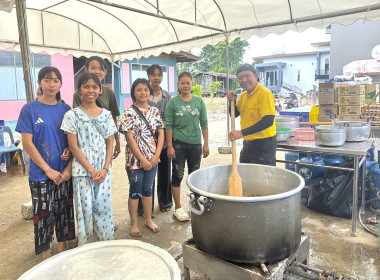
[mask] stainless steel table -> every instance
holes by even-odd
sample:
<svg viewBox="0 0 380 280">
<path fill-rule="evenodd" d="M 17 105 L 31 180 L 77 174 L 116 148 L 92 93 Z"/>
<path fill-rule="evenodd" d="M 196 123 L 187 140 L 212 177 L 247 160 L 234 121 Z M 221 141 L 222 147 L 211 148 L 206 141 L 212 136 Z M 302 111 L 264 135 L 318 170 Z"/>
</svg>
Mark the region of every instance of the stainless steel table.
<svg viewBox="0 0 380 280">
<path fill-rule="evenodd" d="M 336 155 L 353 157 L 354 161 L 354 168 L 345 168 L 341 167 L 324 165 L 323 168 L 354 171 L 353 184 L 353 200 L 352 223 L 352 229 L 351 236 L 357 236 L 358 203 L 357 204 L 358 194 L 358 184 L 360 169 L 362 166 L 362 186 L 365 185 L 365 169 L 366 167 L 365 162 L 368 150 L 370 149 L 373 144 L 374 140 L 370 139 L 360 142 L 347 142 L 341 146 L 335 147 L 320 146 L 314 141 L 302 141 L 296 140 L 293 136 L 285 142 L 277 142 L 277 150 L 280 151 L 306 152 L 329 155 Z M 365 188 L 363 187 L 362 190 L 362 202 L 364 203 L 365 196 L 364 195 Z M 291 163 L 296 164 L 298 163 L 280 160 L 276 162 Z M 302 165 L 316 166 L 318 165 L 302 163 Z"/>
</svg>

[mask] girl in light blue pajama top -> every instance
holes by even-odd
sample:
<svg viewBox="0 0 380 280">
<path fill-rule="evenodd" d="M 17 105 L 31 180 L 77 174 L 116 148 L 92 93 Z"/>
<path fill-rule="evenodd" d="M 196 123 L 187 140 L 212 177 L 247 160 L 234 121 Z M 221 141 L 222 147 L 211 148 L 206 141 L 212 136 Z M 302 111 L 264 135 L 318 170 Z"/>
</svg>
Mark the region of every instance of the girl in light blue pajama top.
<svg viewBox="0 0 380 280">
<path fill-rule="evenodd" d="M 117 130 L 111 114 L 108 110 L 97 107 L 92 107 L 92 99 L 94 103 L 102 85 L 96 75 L 89 73 L 85 73 L 79 78 L 78 87 L 83 96 L 83 102 L 81 106 L 67 112 L 64 117 L 61 127 L 68 135 L 70 149 L 74 156 L 72 171 L 74 191 L 74 198 L 77 218 L 78 230 L 78 246 L 89 243 L 90 233 L 90 222 L 92 217 L 93 223 L 93 232 L 95 241 L 111 240 L 114 239 L 114 230 L 111 195 L 111 159 L 113 147 L 112 137 Z M 93 90 L 87 90 L 92 87 L 96 88 Z M 85 105 L 86 99 L 89 104 Z M 71 141 L 73 138 L 76 143 Z M 92 112 L 96 112 L 94 116 Z"/>
</svg>

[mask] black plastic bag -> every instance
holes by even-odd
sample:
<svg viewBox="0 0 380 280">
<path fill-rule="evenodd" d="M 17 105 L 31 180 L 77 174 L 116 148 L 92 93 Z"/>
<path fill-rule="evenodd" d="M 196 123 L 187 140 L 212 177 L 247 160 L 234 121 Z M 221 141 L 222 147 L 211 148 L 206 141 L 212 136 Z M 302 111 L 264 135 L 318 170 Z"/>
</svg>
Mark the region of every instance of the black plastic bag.
<svg viewBox="0 0 380 280">
<path fill-rule="evenodd" d="M 353 172 L 347 171 L 328 169 L 325 178 L 314 179 L 310 184 L 308 194 L 306 206 L 311 209 L 335 216 L 345 218 L 352 218 L 353 190 Z M 347 162 L 340 165 L 343 167 L 352 167 L 352 162 Z"/>
</svg>

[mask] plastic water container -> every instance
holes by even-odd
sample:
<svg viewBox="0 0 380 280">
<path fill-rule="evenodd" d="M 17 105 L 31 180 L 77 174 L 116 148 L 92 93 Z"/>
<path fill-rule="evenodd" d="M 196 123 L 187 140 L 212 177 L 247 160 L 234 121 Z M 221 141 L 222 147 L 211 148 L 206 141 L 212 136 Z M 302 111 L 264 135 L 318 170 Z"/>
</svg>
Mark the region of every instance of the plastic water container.
<svg viewBox="0 0 380 280">
<path fill-rule="evenodd" d="M 322 159 L 326 166 L 327 165 L 331 165 L 331 166 L 335 165 L 339 165 L 345 162 L 344 158 L 340 156 L 334 155 L 322 155 Z"/>
<path fill-rule="evenodd" d="M 308 190 L 308 187 L 311 181 L 318 178 L 324 177 L 325 171 L 325 169 L 321 167 L 308 166 L 300 165 L 302 164 L 297 164 L 295 170 L 295 172 L 299 174 L 300 176 L 304 178 L 305 182 L 305 187 L 301 192 L 301 198 L 306 198 Z M 312 156 L 300 158 L 297 162 L 304 163 L 319 165 L 323 166 L 324 164 L 320 155 L 315 155 L 313 160 Z"/>
<path fill-rule="evenodd" d="M 370 188 L 369 193 L 370 199 L 378 198 L 377 193 L 380 192 L 380 169 L 379 164 L 375 164 L 370 170 Z M 373 208 L 380 209 L 380 201 L 375 201 L 370 203 Z"/>
<path fill-rule="evenodd" d="M 366 165 L 365 184 L 365 200 L 369 200 L 370 198 L 371 178 L 370 180 L 371 174 L 370 170 L 375 164 L 376 166 L 377 162 L 368 158 L 367 158 L 365 163 Z M 362 170 L 360 170 L 358 186 L 359 186 L 358 191 L 358 203 L 361 204 L 362 196 L 362 182 L 361 178 L 362 174 Z"/>
<path fill-rule="evenodd" d="M 375 160 L 375 148 L 377 147 L 373 146 L 369 149 L 369 150 L 368 152 L 370 160 L 373 161 Z"/>
<path fill-rule="evenodd" d="M 285 161 L 295 161 L 299 159 L 299 154 L 295 152 L 286 152 L 285 155 Z M 296 165 L 294 164 L 289 163 L 285 163 L 285 168 L 292 171 L 296 171 L 295 170 Z"/>
</svg>

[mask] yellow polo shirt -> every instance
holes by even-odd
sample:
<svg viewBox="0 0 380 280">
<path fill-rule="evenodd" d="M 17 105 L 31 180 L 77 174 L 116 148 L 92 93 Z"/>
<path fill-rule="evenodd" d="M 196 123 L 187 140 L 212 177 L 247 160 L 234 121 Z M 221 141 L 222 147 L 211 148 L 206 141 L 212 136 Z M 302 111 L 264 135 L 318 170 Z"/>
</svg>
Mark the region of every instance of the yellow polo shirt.
<svg viewBox="0 0 380 280">
<path fill-rule="evenodd" d="M 236 104 L 240 114 L 240 122 L 242 130 L 251 126 L 261 120 L 264 116 L 269 115 L 275 115 L 275 99 L 271 91 L 264 87 L 259 83 L 258 83 L 254 90 L 248 94 L 245 90 L 241 95 Z M 261 139 L 271 137 L 276 135 L 276 127 L 275 120 L 272 126 L 262 131 L 243 137 L 244 140 L 249 141 L 257 139 Z"/>
</svg>

